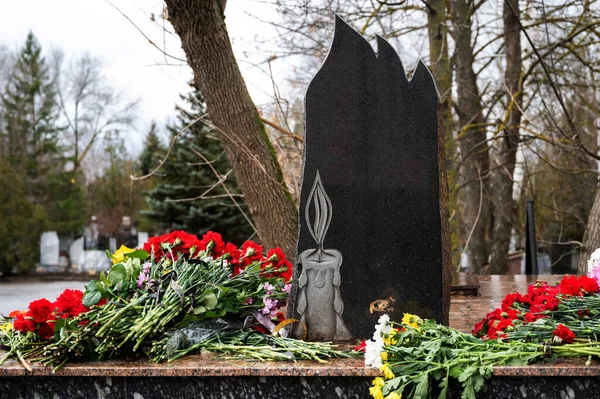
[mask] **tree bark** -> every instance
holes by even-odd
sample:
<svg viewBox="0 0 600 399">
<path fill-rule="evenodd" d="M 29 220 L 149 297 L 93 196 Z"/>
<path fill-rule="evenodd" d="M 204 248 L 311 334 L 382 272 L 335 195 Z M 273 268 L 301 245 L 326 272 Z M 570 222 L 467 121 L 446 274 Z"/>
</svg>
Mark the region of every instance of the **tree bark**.
<svg viewBox="0 0 600 399">
<path fill-rule="evenodd" d="M 600 190 L 596 188 L 596 193 L 593 205 L 587 221 L 587 224 L 583 239 L 583 244 L 580 250 L 580 259 L 579 263 L 578 274 L 587 274 L 587 262 L 591 254 L 598 248 L 600 248 Z"/>
<path fill-rule="evenodd" d="M 448 29 L 447 25 L 448 18 L 445 0 L 430 0 L 427 7 L 428 19 L 427 26 L 429 46 L 430 69 L 435 79 L 440 96 L 440 104 L 439 115 L 443 131 L 440 135 L 444 138 L 442 150 L 444 151 L 446 167 L 444 171 L 446 188 L 445 196 L 447 201 L 446 210 L 457 210 L 456 191 L 449 192 L 448 186 L 454 187 L 456 175 L 456 144 L 454 138 L 454 123 L 452 111 L 452 68 L 449 55 L 448 44 Z M 459 263 L 458 255 L 452 260 L 452 254 L 459 254 L 459 233 L 458 218 L 454 217 L 449 223 L 449 236 L 451 252 L 450 267 L 453 262 Z M 445 217 L 449 218 L 449 212 L 446 212 Z"/>
<path fill-rule="evenodd" d="M 472 0 L 452 0 L 452 15 L 454 30 L 457 95 L 456 108 L 461 128 L 458 138 L 461 165 L 460 170 L 461 177 L 463 209 L 461 224 L 461 239 L 466 246 L 472 271 L 479 274 L 483 272 L 483 264 L 487 261 L 486 240 L 486 234 L 489 211 L 488 187 L 489 157 L 486 135 L 485 120 L 483 116 L 480 96 L 473 67 L 474 57 L 471 43 L 472 33 L 471 21 L 472 7 Z"/>
<path fill-rule="evenodd" d="M 194 73 L 194 82 L 204 95 L 211 121 L 216 128 L 224 146 L 225 151 L 235 172 L 238 183 L 251 214 L 260 237 L 264 245 L 270 247 L 280 246 L 290 258 L 295 257 L 298 215 L 296 206 L 285 184 L 281 170 L 255 105 L 251 99 L 234 56 L 224 19 L 222 6 L 224 2 L 217 0 L 166 0 L 170 21 L 181 40 L 188 62 Z"/>
<path fill-rule="evenodd" d="M 516 210 L 512 196 L 513 190 L 515 163 L 519 140 L 519 135 L 522 113 L 521 109 L 522 99 L 522 65 L 519 21 L 520 10 L 518 0 L 505 0 L 503 14 L 506 64 L 505 77 L 505 83 L 508 90 L 507 97 L 507 118 L 504 122 L 502 134 L 496 142 L 497 150 L 491 184 L 493 208 L 493 220 L 490 258 L 491 274 L 505 274 L 508 270 L 508 254 L 512 224 Z"/>
<path fill-rule="evenodd" d="M 452 284 L 452 275 L 453 271 L 452 262 L 452 250 L 451 235 L 449 219 L 449 194 L 447 170 L 446 156 L 445 149 L 445 117 L 443 103 L 438 106 L 438 151 L 440 210 L 441 230 L 442 258 L 443 297 L 444 315 L 444 324 L 449 326 L 450 303 Z"/>
</svg>

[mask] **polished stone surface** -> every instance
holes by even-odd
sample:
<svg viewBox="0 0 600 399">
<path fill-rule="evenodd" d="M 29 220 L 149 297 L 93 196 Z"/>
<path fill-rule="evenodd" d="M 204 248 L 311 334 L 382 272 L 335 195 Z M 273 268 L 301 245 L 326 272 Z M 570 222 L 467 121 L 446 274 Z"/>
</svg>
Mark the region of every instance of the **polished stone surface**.
<svg viewBox="0 0 600 399">
<path fill-rule="evenodd" d="M 77 398 L 130 399 L 245 398 L 369 398 L 368 388 L 373 377 L 379 374 L 378 370 L 364 367 L 361 359 L 338 359 L 324 363 L 301 361 L 295 363 L 279 362 L 264 362 L 224 359 L 209 355 L 192 355 L 170 364 L 155 364 L 143 359 L 77 363 L 68 364 L 54 375 L 51 369 L 34 364 L 30 374 L 14 359 L 9 359 L 0 369 L 0 398 L 70 399 Z M 485 382 L 484 388 L 477 397 L 505 399 L 522 398 L 560 398 L 570 399 L 579 398 L 594 399 L 600 397 L 600 362 L 594 360 L 586 367 L 586 359 L 558 359 L 528 366 L 509 366 L 495 367 L 493 377 Z M 525 292 L 528 285 L 539 279 L 551 283 L 559 281 L 563 276 L 478 276 L 481 286 L 480 297 L 453 295 L 451 306 L 451 325 L 468 332 L 475 322 L 499 305 L 506 293 L 516 291 Z M 449 398 L 460 398 L 459 391 L 455 383 L 450 389 Z"/>
<path fill-rule="evenodd" d="M 486 276 L 477 276 L 480 284 L 479 296 L 473 296 L 453 295 L 451 299 L 450 314 L 450 326 L 465 332 L 470 332 L 476 322 L 483 318 L 489 312 L 500 306 L 502 300 L 508 293 L 517 291 L 523 293 L 527 292 L 527 286 L 538 280 L 545 281 L 551 284 L 558 282 L 562 279 L 563 275 L 541 275 L 537 276 L 517 275 L 491 275 Z"/>
<path fill-rule="evenodd" d="M 390 312 L 395 320 L 405 311 L 444 322 L 440 191 L 438 160 L 438 96 L 433 77 L 422 62 L 418 63 L 410 81 L 395 50 L 382 38 L 377 38 L 377 54 L 365 39 L 337 17 L 335 34 L 329 55 L 309 86 L 306 96 L 306 119 L 305 154 L 300 209 L 300 231 L 297 252 L 310 261 L 310 271 L 318 270 L 318 247 L 331 254 L 330 263 L 335 262 L 334 272 L 309 275 L 302 279 L 302 263 L 295 269 L 293 298 L 297 298 L 290 306 L 291 316 L 305 321 L 311 335 L 311 309 L 320 308 L 312 314 L 319 315 L 319 338 L 341 335 L 339 325 L 346 325 L 354 338 L 366 338 L 372 335 L 373 326 L 382 314 Z M 327 303 L 341 318 L 319 306 L 320 298 L 332 298 Z M 312 284 L 323 291 L 307 295 L 303 284 Z M 319 174 L 324 194 L 313 189 Z M 343 306 L 339 303 L 335 291 L 339 285 Z"/>
<path fill-rule="evenodd" d="M 170 364 L 166 363 L 156 364 L 143 359 L 137 360 L 112 360 L 100 362 L 70 363 L 57 372 L 57 376 L 147 377 L 158 376 L 180 377 L 215 376 L 249 376 L 272 377 L 287 376 L 370 377 L 378 375 L 378 371 L 371 368 L 365 368 L 361 359 L 337 359 L 324 363 L 308 361 L 289 362 L 263 362 L 217 358 L 212 355 L 190 355 Z M 513 291 L 526 292 L 527 286 L 539 279 L 552 284 L 561 280 L 563 276 L 559 275 L 529 276 L 516 275 L 512 276 L 478 276 L 481 286 L 480 297 L 453 295 L 451 303 L 451 326 L 468 333 L 474 324 L 499 305 L 506 294 Z M 594 359 L 590 366 L 585 366 L 585 359 L 565 359 L 552 363 L 545 363 L 526 366 L 508 366 L 494 368 L 494 376 L 600 376 L 600 363 Z M 53 375 L 51 369 L 36 364 L 32 365 L 33 372 L 28 373 L 16 359 L 10 358 L 0 368 L 0 377 L 45 376 Z"/>
</svg>

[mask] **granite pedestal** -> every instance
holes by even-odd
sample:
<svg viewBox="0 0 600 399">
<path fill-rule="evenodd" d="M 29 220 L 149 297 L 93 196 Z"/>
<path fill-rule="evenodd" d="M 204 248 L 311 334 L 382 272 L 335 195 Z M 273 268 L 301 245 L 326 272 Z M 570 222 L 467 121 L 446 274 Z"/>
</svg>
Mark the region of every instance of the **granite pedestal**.
<svg viewBox="0 0 600 399">
<path fill-rule="evenodd" d="M 146 360 L 114 360 L 103 362 L 70 363 L 54 375 L 51 369 L 34 364 L 32 372 L 27 372 L 16 360 L 10 359 L 0 369 L 0 398 L 65 399 L 77 398 L 134 399 L 163 398 L 167 399 L 208 398 L 369 398 L 368 388 L 373 377 L 378 375 L 379 371 L 365 367 L 360 359 L 340 359 L 323 364 L 301 361 L 294 363 L 230 360 L 198 355 L 184 358 L 170 365 L 150 363 Z M 586 359 L 559 360 L 527 366 L 496 367 L 492 377 L 477 397 L 483 398 L 600 398 L 600 362 L 594 361 L 586 367 Z M 456 295 L 452 297 L 450 316 L 451 326 L 469 332 L 473 324 L 498 305 L 505 294 L 516 290 L 522 292 L 526 290 L 527 285 L 539 279 L 554 283 L 563 276 L 479 276 L 481 295 L 477 297 Z M 460 397 L 456 385 L 450 392 L 451 399 Z"/>
</svg>

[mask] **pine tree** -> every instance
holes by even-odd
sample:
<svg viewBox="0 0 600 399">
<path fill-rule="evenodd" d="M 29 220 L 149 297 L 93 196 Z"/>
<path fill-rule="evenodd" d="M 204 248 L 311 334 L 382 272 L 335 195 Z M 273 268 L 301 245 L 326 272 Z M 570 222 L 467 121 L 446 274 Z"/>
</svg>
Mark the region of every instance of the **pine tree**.
<svg viewBox="0 0 600 399">
<path fill-rule="evenodd" d="M 4 157 L 27 189 L 27 198 L 35 204 L 41 206 L 48 217 L 48 228 L 64 234 L 77 234 L 81 233 L 87 217 L 82 175 L 66 171 L 67 158 L 60 144 L 60 135 L 64 129 L 58 125 L 59 110 L 55 85 L 43 56 L 41 47 L 35 36 L 30 32 L 16 62 L 1 99 L 3 115 L 1 119 L 2 146 L 5 150 Z"/>
<path fill-rule="evenodd" d="M 35 203 L 43 203 L 44 181 L 47 175 L 61 166 L 56 160 L 61 158 L 58 133 L 62 130 L 57 126 L 58 108 L 56 100 L 56 91 L 44 59 L 41 54 L 41 48 L 35 36 L 30 32 L 10 77 L 2 99 L 3 117 L 3 124 L 2 129 L 6 147 L 5 157 L 16 172 L 23 177 L 29 190 L 28 195 Z"/>
<path fill-rule="evenodd" d="M 157 163 L 154 155 L 160 151 L 164 151 L 164 148 L 157 134 L 157 128 L 156 123 L 154 120 L 151 125 L 150 130 L 146 136 L 144 144 L 144 148 L 139 158 L 139 166 L 142 174 L 146 175 L 155 168 Z"/>
<path fill-rule="evenodd" d="M 4 188 L 0 193 L 0 274 L 16 272 L 27 272 L 39 259 L 39 238 L 46 225 L 46 219 L 43 209 L 38 205 L 34 205 L 27 199 L 25 185 L 18 174 L 14 171 L 6 160 L 0 159 L 0 187 Z"/>
<path fill-rule="evenodd" d="M 190 112 L 178 106 L 177 124 L 168 127 L 172 139 L 178 137 L 168 158 L 157 173 L 158 182 L 150 191 L 147 199 L 148 209 L 142 212 L 150 219 L 154 220 L 162 231 L 181 229 L 199 236 L 210 230 L 220 232 L 226 240 L 240 243 L 252 235 L 253 230 L 245 218 L 220 185 L 217 185 L 205 195 L 212 198 L 198 198 L 217 183 L 219 179 L 195 152 L 200 153 L 208 160 L 220 176 L 226 175 L 231 169 L 220 141 L 211 129 L 197 118 L 206 112 L 201 94 L 197 91 L 183 98 L 191 108 Z M 235 194 L 239 192 L 231 172 L 225 183 L 230 191 Z M 166 150 L 155 152 L 155 159 L 166 156 Z M 244 212 L 248 215 L 248 210 L 244 207 Z M 237 197 L 236 202 L 243 204 Z M 185 200 L 175 202 L 171 200 Z"/>
</svg>

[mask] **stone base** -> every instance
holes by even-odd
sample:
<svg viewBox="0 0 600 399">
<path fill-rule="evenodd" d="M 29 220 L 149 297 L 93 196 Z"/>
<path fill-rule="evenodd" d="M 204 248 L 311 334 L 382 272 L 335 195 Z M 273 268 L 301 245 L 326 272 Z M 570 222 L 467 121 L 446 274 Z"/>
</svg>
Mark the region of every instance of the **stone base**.
<svg viewBox="0 0 600 399">
<path fill-rule="evenodd" d="M 170 365 L 164 363 L 156 364 L 144 359 L 132 360 L 113 360 L 101 362 L 70 363 L 53 375 L 51 369 L 34 364 L 30 373 L 14 359 L 9 359 L 0 369 L 0 399 L 70 399 L 75 398 L 126 399 L 225 399 L 359 398 L 370 398 L 368 389 L 373 378 L 379 374 L 378 370 L 364 367 L 363 361 L 358 359 L 337 359 L 324 364 L 316 362 L 299 361 L 295 363 L 229 360 L 210 356 L 193 355 L 183 358 Z M 589 366 L 585 365 L 587 358 L 566 361 L 560 360 L 527 366 L 495 367 L 492 378 L 487 381 L 477 398 L 525 398 L 600 399 L 600 363 L 594 360 Z M 453 295 L 451 310 L 451 326 L 468 332 L 474 323 L 499 304 L 506 293 L 516 291 L 525 292 L 527 286 L 538 278 L 553 283 L 563 276 L 480 276 L 480 297 Z M 451 399 L 461 397 L 456 383 L 448 392 Z"/>
<path fill-rule="evenodd" d="M 364 377 L 164 377 L 74 377 L 14 377 L 0 378 L 0 399 L 95 399 L 220 399 L 229 398 L 233 399 L 330 398 L 371 398 L 368 390 L 372 379 Z M 599 397 L 600 389 L 600 379 L 596 377 L 495 377 L 487 382 L 477 397 L 502 399 L 531 398 L 539 399 L 562 398 L 568 399 L 581 398 L 595 399 Z M 460 398 L 458 387 L 454 384 L 449 393 L 449 399 Z"/>
</svg>

